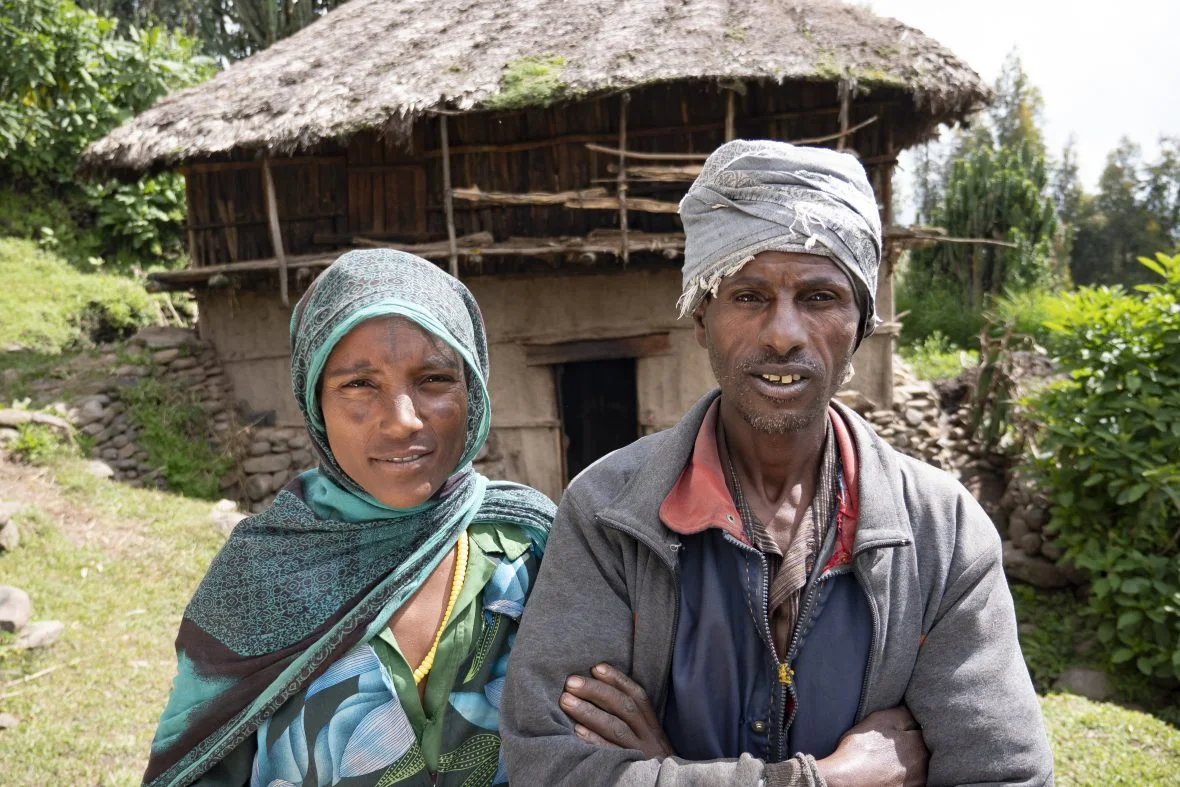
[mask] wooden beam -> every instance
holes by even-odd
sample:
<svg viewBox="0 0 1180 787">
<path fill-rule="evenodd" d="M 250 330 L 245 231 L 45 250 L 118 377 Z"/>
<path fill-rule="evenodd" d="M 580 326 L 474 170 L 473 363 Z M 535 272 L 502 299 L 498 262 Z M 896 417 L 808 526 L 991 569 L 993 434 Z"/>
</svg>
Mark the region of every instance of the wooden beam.
<svg viewBox="0 0 1180 787">
<path fill-rule="evenodd" d="M 836 140 L 841 140 L 878 121 L 878 116 L 874 116 L 856 125 L 832 134 L 816 137 L 793 140 L 790 141 L 791 144 L 800 145 L 813 145 Z"/>
<path fill-rule="evenodd" d="M 655 161 L 705 161 L 710 154 L 687 153 L 647 153 L 631 151 L 625 151 L 596 144 L 589 143 L 584 146 L 591 151 L 613 155 L 619 155 L 623 158 L 636 160 Z M 877 121 L 878 117 L 874 116 L 854 126 L 825 136 L 789 140 L 789 144 L 802 145 L 809 145 L 841 139 L 851 135 Z"/>
<path fill-rule="evenodd" d="M 516 193 L 489 191 L 482 191 L 477 185 L 465 188 L 457 188 L 453 190 L 454 197 L 461 200 L 484 204 L 514 206 L 563 206 L 569 203 L 588 199 L 603 198 L 609 196 L 606 188 L 596 188 L 558 192 L 536 192 Z"/>
<path fill-rule="evenodd" d="M 191 162 L 179 168 L 181 174 L 219 172 L 246 169 L 259 169 L 262 165 L 262 159 L 245 161 Z M 275 167 L 348 160 L 345 155 L 334 154 L 330 155 L 311 155 L 275 158 L 270 159 L 270 166 Z"/>
<path fill-rule="evenodd" d="M 727 91 L 726 115 L 725 116 L 724 135 L 725 141 L 732 141 L 735 137 L 735 91 L 731 89 Z"/>
<path fill-rule="evenodd" d="M 619 140 L 619 168 L 616 192 L 619 212 L 621 237 L 620 244 L 620 256 L 625 266 L 629 260 L 628 235 L 627 177 L 626 164 L 627 129 L 627 111 L 631 96 L 625 91 L 620 97 Z"/>
<path fill-rule="evenodd" d="M 648 357 L 672 354 L 669 334 L 664 332 L 645 335 L 619 338 L 573 341 L 554 344 L 523 344 L 526 366 L 539 366 L 579 362 Z"/>
<path fill-rule="evenodd" d="M 840 130 L 836 149 L 842 151 L 846 146 L 847 139 L 849 134 L 848 130 L 851 100 L 852 84 L 848 79 L 841 79 L 838 84 L 838 92 L 840 99 L 840 108 L 838 119 Z"/>
<path fill-rule="evenodd" d="M 284 307 L 289 307 L 288 284 L 286 258 L 283 247 L 277 204 L 276 194 L 269 162 L 269 156 L 262 158 L 262 170 L 264 185 L 266 207 L 268 215 L 270 236 L 278 266 L 280 278 L 280 292 L 281 302 Z"/>
<path fill-rule="evenodd" d="M 452 189 L 448 132 L 448 118 L 445 114 L 439 116 L 442 151 L 442 160 L 444 195 L 444 204 L 449 247 L 449 264 L 450 274 L 457 279 L 459 275 L 458 262 L 458 253 L 454 220 L 453 195 Z"/>
</svg>

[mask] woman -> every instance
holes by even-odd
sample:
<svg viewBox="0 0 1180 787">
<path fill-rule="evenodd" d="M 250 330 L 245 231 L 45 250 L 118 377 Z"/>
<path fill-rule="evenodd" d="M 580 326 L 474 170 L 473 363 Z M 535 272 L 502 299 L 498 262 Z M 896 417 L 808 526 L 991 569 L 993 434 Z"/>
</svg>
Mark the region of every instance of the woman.
<svg viewBox="0 0 1180 787">
<path fill-rule="evenodd" d="M 468 289 L 430 263 L 406 253 L 375 250 L 346 253 L 321 275 L 298 303 L 291 322 L 293 389 L 318 456 L 318 469 L 304 473 L 279 493 L 270 509 L 239 524 L 216 558 L 186 610 L 177 640 L 178 674 L 154 740 L 144 783 L 152 785 L 316 785 L 493 784 L 507 782 L 498 737 L 499 701 L 509 650 L 554 515 L 553 503 L 531 487 L 488 481 L 471 467 L 490 429 L 487 344 L 481 315 Z"/>
</svg>

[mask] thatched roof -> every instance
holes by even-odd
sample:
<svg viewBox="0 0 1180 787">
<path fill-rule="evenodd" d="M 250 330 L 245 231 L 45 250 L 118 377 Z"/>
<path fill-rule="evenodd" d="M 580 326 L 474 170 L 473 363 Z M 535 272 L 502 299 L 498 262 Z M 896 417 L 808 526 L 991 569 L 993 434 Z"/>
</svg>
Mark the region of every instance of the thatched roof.
<svg viewBox="0 0 1180 787">
<path fill-rule="evenodd" d="M 689 79 L 736 81 L 855 78 L 860 86 L 889 85 L 907 90 L 934 121 L 962 117 L 989 96 L 977 74 L 945 48 L 915 29 L 835 0 L 351 0 L 300 32 L 233 66 L 201 85 L 171 95 L 85 150 L 82 171 L 127 173 L 171 166 L 187 160 L 227 153 L 236 148 L 288 153 L 367 128 L 404 135 L 420 115 L 441 108 L 464 111 L 536 106 L 653 83 Z"/>
</svg>

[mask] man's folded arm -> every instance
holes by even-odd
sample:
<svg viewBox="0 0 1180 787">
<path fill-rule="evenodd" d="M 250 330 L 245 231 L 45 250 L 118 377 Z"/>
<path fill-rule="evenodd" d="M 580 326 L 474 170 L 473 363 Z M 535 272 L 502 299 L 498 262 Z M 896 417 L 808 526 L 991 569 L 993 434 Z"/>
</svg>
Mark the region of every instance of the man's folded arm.
<svg viewBox="0 0 1180 787">
<path fill-rule="evenodd" d="M 593 745 L 580 740 L 558 702 L 568 675 L 588 675 L 595 664 L 609 663 L 638 679 L 632 671 L 633 617 L 625 574 L 624 551 L 644 548 L 599 524 L 578 506 L 576 485 L 567 494 L 559 507 L 535 588 L 531 593 L 511 657 L 499 723 L 511 781 L 518 784 L 647 786 L 670 787 L 677 785 L 752 787 L 764 782 L 778 787 L 793 787 L 816 784 L 796 761 L 766 768 L 761 761 L 745 755 L 738 759 L 688 763 L 677 758 L 647 759 L 639 751 Z M 643 687 L 654 698 L 654 685 Z"/>
<path fill-rule="evenodd" d="M 957 503 L 957 541 L 946 588 L 933 624 L 924 639 L 904 700 L 921 728 L 930 753 L 928 785 L 1002 784 L 1038 786 L 1052 783 L 1053 762 L 1038 702 L 1018 642 L 1013 602 L 1003 570 L 999 537 L 987 514 L 964 490 Z"/>
</svg>

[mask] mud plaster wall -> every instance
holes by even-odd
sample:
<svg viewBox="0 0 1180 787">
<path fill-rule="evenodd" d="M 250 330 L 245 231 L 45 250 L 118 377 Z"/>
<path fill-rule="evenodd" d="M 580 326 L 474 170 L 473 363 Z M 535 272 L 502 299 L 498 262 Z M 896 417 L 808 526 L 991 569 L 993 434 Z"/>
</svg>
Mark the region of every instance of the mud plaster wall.
<svg viewBox="0 0 1180 787">
<path fill-rule="evenodd" d="M 668 333 L 671 353 L 637 359 L 637 396 L 642 434 L 671 427 L 696 400 L 715 385 L 705 350 L 697 346 L 691 320 L 676 320 L 674 305 L 680 293 L 680 273 L 672 269 L 597 275 L 473 278 L 466 282 L 478 300 L 487 325 L 492 372 L 489 384 L 493 407 L 493 432 L 481 461 L 482 470 L 491 476 L 530 484 L 557 500 L 563 487 L 561 428 L 553 366 L 528 366 L 525 346 Z M 274 292 L 214 290 L 199 294 L 202 337 L 214 344 L 238 401 L 255 414 L 273 410 L 276 427 L 301 427 L 303 422 L 290 392 L 288 337 L 289 309 L 282 307 Z M 854 387 L 890 372 L 873 347 L 891 348 L 891 336 L 882 344 L 871 339 L 857 355 Z M 866 394 L 880 396 L 876 386 Z"/>
</svg>

